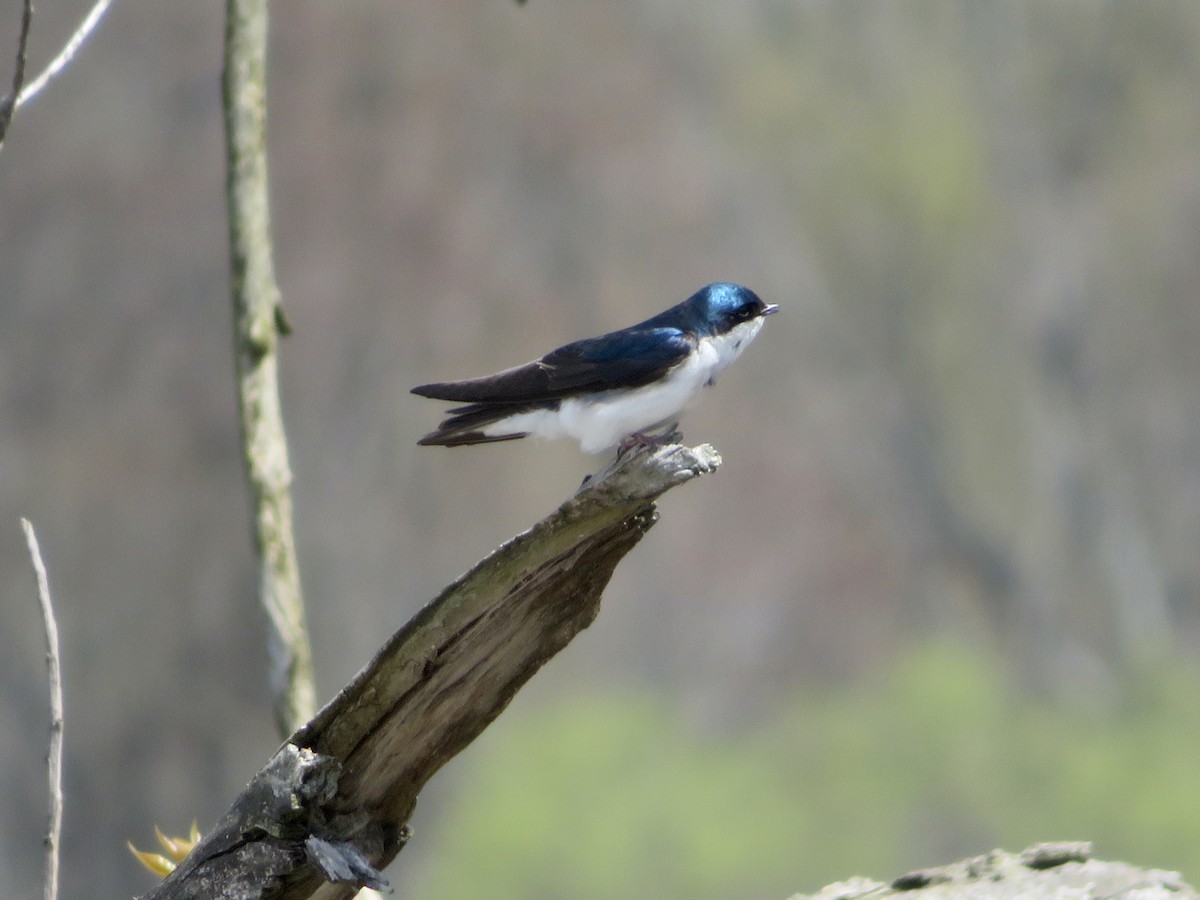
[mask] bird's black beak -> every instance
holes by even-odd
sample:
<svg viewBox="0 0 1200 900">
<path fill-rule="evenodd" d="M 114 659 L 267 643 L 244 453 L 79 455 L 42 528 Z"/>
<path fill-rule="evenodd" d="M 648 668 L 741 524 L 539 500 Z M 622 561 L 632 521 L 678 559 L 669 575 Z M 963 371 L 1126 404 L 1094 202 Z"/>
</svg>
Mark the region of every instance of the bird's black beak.
<svg viewBox="0 0 1200 900">
<path fill-rule="evenodd" d="M 780 308 L 779 305 L 771 304 L 766 306 L 762 311 L 761 315 L 764 316 L 770 315 L 778 312 Z"/>
</svg>

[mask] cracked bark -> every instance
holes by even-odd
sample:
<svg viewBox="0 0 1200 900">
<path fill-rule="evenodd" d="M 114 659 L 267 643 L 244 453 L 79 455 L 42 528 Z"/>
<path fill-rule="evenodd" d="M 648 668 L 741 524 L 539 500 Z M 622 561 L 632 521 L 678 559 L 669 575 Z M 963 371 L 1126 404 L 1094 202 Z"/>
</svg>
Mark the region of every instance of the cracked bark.
<svg viewBox="0 0 1200 900">
<path fill-rule="evenodd" d="M 417 796 L 426 781 L 498 716 L 522 685 L 597 616 L 601 594 L 618 562 L 658 519 L 653 501 L 666 490 L 717 468 L 721 459 L 708 444 L 692 449 L 676 445 L 624 460 L 596 476 L 552 514 L 495 551 L 447 588 L 401 628 L 347 687 L 290 738 L 231 805 L 230 810 L 170 876 L 143 896 L 144 900 L 221 897 L 237 900 L 264 898 L 347 898 L 372 881 L 403 847 Z"/>
</svg>

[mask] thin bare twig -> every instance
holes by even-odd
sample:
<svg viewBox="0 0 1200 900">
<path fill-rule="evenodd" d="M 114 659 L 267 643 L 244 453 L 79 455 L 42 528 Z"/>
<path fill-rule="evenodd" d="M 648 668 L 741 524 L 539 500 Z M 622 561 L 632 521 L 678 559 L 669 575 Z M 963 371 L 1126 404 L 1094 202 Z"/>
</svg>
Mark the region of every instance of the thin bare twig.
<svg viewBox="0 0 1200 900">
<path fill-rule="evenodd" d="M 55 900 L 58 892 L 59 853 L 62 824 L 62 753 L 63 711 L 58 630 L 53 610 L 46 571 L 33 527 L 26 518 L 21 520 L 34 570 L 39 600 L 43 617 L 46 641 L 51 707 L 51 728 L 47 763 L 49 787 L 49 823 L 45 840 L 45 857 L 44 900 Z"/>
<path fill-rule="evenodd" d="M 113 0 L 98 0 L 92 8 L 60 52 L 41 74 L 20 91 L 16 106 L 22 106 L 31 100 L 72 61 L 79 50 L 92 34 Z"/>
<path fill-rule="evenodd" d="M 295 548 L 290 487 L 292 480 L 278 386 L 278 346 L 283 320 L 279 290 L 273 270 L 265 139 L 267 0 L 227 0 L 222 96 L 226 138 L 227 188 L 238 395 L 244 456 L 253 502 L 252 525 L 259 566 L 259 599 L 267 615 L 270 676 L 276 722 L 282 737 L 286 737 L 312 717 L 315 707 L 311 654 Z"/>
<path fill-rule="evenodd" d="M 0 101 L 0 147 L 2 147 L 5 135 L 13 114 L 19 102 L 25 73 L 27 41 L 32 21 L 32 0 L 24 0 L 21 24 L 11 92 Z"/>
</svg>

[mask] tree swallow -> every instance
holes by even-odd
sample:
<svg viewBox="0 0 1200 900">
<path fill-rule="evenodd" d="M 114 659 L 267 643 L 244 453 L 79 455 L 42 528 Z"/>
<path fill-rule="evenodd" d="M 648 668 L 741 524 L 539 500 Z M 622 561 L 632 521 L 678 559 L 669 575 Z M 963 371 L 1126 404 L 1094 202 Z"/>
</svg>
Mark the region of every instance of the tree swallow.
<svg viewBox="0 0 1200 900">
<path fill-rule="evenodd" d="M 733 283 L 713 283 L 681 303 L 634 326 L 565 345 L 532 362 L 479 378 L 417 386 L 411 392 L 425 397 L 468 404 L 451 409 L 439 427 L 418 442 L 422 445 L 457 446 L 516 439 L 532 435 L 551 438 L 569 437 L 578 440 L 585 454 L 654 442 L 646 433 L 664 425 L 673 431 L 677 415 L 737 357 L 759 332 L 765 316 L 778 312 L 778 305 L 767 305 L 749 289 Z"/>
</svg>

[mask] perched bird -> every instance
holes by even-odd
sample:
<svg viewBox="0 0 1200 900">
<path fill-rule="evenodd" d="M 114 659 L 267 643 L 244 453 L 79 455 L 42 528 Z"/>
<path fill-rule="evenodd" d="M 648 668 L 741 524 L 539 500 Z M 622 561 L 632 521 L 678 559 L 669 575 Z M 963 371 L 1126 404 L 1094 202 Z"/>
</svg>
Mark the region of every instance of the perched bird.
<svg viewBox="0 0 1200 900">
<path fill-rule="evenodd" d="M 532 362 L 479 378 L 417 386 L 411 392 L 425 397 L 467 404 L 450 410 L 440 426 L 418 442 L 422 445 L 458 446 L 535 436 L 575 438 L 586 454 L 656 442 L 647 434 L 662 426 L 673 432 L 677 415 L 737 357 L 759 332 L 765 316 L 778 312 L 778 306 L 765 304 L 753 291 L 733 283 L 716 283 L 706 286 L 681 303 L 637 325 L 565 345 Z"/>
</svg>

